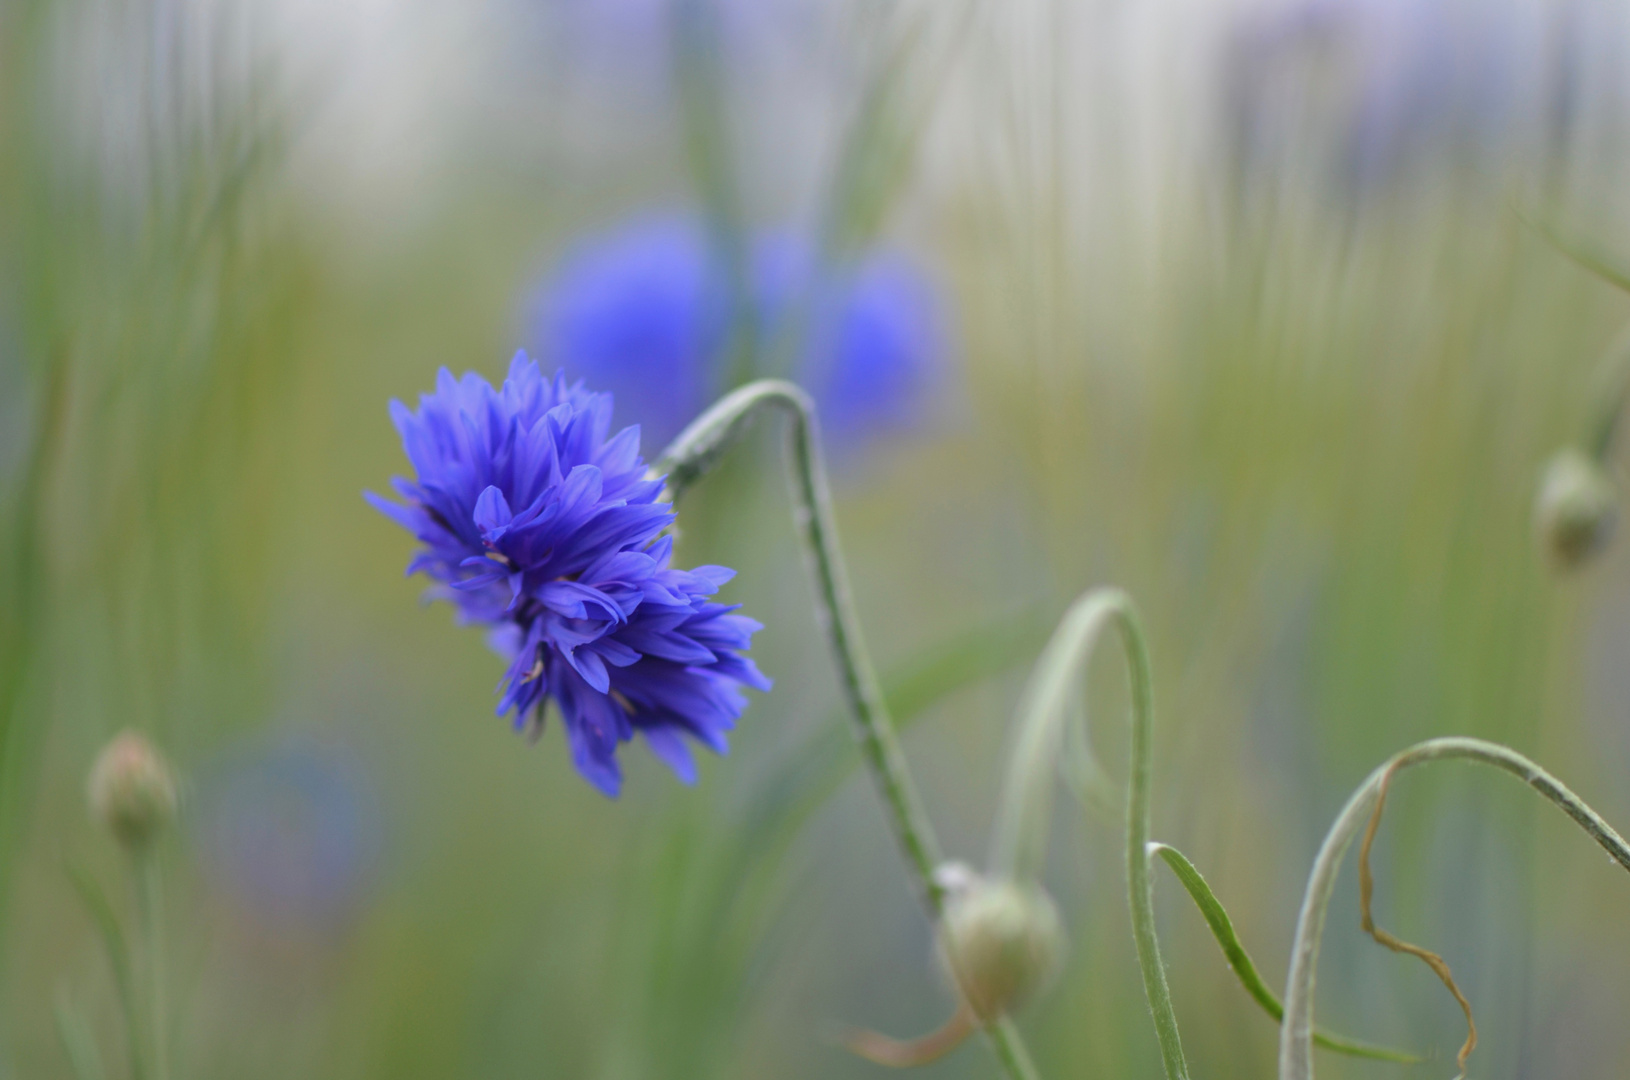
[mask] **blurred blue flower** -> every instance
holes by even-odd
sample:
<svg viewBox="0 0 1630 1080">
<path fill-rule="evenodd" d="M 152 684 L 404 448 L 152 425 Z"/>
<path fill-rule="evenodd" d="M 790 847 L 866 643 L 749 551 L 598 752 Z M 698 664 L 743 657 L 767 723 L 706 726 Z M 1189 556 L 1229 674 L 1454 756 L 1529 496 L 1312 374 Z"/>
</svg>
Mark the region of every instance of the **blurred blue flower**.
<svg viewBox="0 0 1630 1080">
<path fill-rule="evenodd" d="M 729 330 L 730 294 L 724 269 L 716 264 L 700 223 L 688 217 L 644 217 L 579 245 L 568 254 L 536 302 L 535 337 L 546 354 L 572 374 L 609 389 L 655 441 L 662 445 L 705 406 L 713 396 L 716 362 L 725 347 Z"/>
<path fill-rule="evenodd" d="M 1224 98 L 1235 157 L 1269 176 L 1283 169 L 1285 154 L 1299 155 L 1326 172 L 1326 178 L 1351 191 L 1364 191 L 1455 158 L 1479 160 L 1550 151 L 1571 122 L 1577 93 L 1575 4 L 1561 3 L 1544 10 L 1508 0 L 1468 4 L 1450 0 L 1297 0 L 1237 22 L 1224 54 Z"/>
<path fill-rule="evenodd" d="M 758 318 L 770 336 L 782 331 L 788 318 L 802 318 L 802 344 L 792 376 L 818 400 L 824 425 L 840 446 L 908 427 L 922 412 L 948 351 L 939 296 L 926 276 L 904 256 L 890 251 L 875 252 L 855 264 L 822 272 L 814 246 L 790 233 L 772 233 L 759 238 L 754 249 L 753 271 L 761 309 Z"/>
<path fill-rule="evenodd" d="M 686 736 L 722 754 L 728 732 L 747 704 L 737 684 L 768 690 L 770 684 L 742 654 L 760 625 L 709 599 L 734 573 L 711 565 L 684 572 L 670 566 L 672 538 L 661 535 L 675 517 L 639 455 L 639 427 L 610 435 L 612 395 L 592 393 L 559 375 L 547 381 L 523 352 L 517 354 L 500 391 L 472 372 L 459 380 L 442 368 L 435 393 L 424 395 L 416 412 L 393 400 L 390 409 L 418 478 L 393 481 L 406 506 L 367 492 L 368 500 L 425 544 L 407 568 L 442 583 L 437 594 L 454 602 L 463 620 L 491 626 L 493 645 L 510 659 L 497 713 L 514 712 L 516 726 L 541 731 L 545 701 L 552 696 L 561 711 L 574 763 L 582 775 L 607 795 L 616 796 L 623 780 L 615 751 L 638 731 L 654 754 L 688 784 L 696 778 Z"/>
<path fill-rule="evenodd" d="M 572 250 L 529 301 L 530 336 L 566 371 L 613 390 L 652 436 L 665 443 L 727 386 L 732 295 L 727 271 L 700 222 L 689 216 L 642 217 L 584 241 Z M 790 232 L 766 232 L 752 238 L 746 321 L 756 345 L 751 374 L 791 376 L 814 394 L 836 446 L 852 445 L 910 425 L 921 413 L 945 361 L 948 345 L 941 300 L 929 279 L 903 255 L 877 251 L 851 266 L 824 269 L 813 244 Z M 774 370 L 785 338 L 801 342 L 788 370 Z"/>
<path fill-rule="evenodd" d="M 818 0 L 543 0 L 509 0 L 519 31 L 516 49 L 529 47 L 535 64 L 540 33 L 558 49 L 557 65 L 572 67 L 589 76 L 647 93 L 670 93 L 676 23 L 683 18 L 706 18 L 719 52 L 712 60 L 733 70 L 745 60 L 807 58 L 809 36 L 818 28 L 824 5 Z"/>
<path fill-rule="evenodd" d="M 322 747 L 295 740 L 235 758 L 205 783 L 200 816 L 204 865 L 211 879 L 261 926 L 283 935 L 307 933 L 325 934 L 344 927 L 355 915 L 375 876 L 384 822 L 372 787 L 354 762 Z"/>
</svg>

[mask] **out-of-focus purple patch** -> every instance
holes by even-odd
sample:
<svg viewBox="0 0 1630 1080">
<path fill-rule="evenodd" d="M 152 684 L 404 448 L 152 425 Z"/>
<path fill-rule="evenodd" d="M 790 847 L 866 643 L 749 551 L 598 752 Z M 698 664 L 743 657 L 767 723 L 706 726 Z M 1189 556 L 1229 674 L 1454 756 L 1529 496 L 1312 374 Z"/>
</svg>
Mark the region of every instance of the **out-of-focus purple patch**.
<svg viewBox="0 0 1630 1080">
<path fill-rule="evenodd" d="M 535 345 L 569 373 L 613 394 L 624 416 L 641 424 L 647 442 L 660 447 L 706 404 L 715 388 L 717 359 L 726 345 L 730 314 L 730 294 L 724 272 L 711 252 L 700 223 L 686 216 L 642 217 L 574 245 L 532 301 L 531 326 Z"/>
<path fill-rule="evenodd" d="M 322 938 L 337 934 L 353 923 L 366 904 L 376 882 L 384 836 L 383 817 L 375 788 L 360 762 L 348 754 L 311 741 L 296 739 L 235 753 L 203 779 L 195 817 L 207 880 L 215 894 L 264 933 L 278 939 Z"/>
</svg>

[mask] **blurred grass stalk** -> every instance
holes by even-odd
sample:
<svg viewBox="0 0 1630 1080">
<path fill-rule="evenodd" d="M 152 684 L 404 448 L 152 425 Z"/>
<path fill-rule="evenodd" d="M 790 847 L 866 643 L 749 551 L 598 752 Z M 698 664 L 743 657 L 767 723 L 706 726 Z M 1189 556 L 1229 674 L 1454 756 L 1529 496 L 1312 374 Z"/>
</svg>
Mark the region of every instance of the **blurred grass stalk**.
<svg viewBox="0 0 1630 1080">
<path fill-rule="evenodd" d="M 0 238 L 0 319 L 7 351 L 0 376 L 29 405 L 22 449 L 13 468 L 0 472 L 0 749 L 0 914 L 4 914 L 44 748 L 53 733 L 69 755 L 82 758 L 117 726 L 172 730 L 183 753 L 216 729 L 244 722 L 255 707 L 265 589 L 281 482 L 270 434 L 280 419 L 293 367 L 288 349 L 305 258 L 297 235 L 278 220 L 276 186 L 290 133 L 251 9 L 228 2 L 178 6 L 151 0 L 38 0 L 6 6 L 0 25 Z"/>
<path fill-rule="evenodd" d="M 0 458 L 0 922 L 6 914 L 12 830 L 6 828 L 16 812 L 17 771 L 15 747 L 24 689 L 40 644 L 39 628 L 42 587 L 40 511 L 62 424 L 65 375 L 60 354 L 36 349 L 2 362 L 18 369 L 3 373 L 11 385 L 25 387 L 29 407 L 18 464 Z M 28 108 L 39 55 L 34 45 L 45 8 L 44 0 L 8 5 L 0 14 L 0 192 L 0 249 L 11 254 L 0 266 L 0 285 L 8 294 L 6 308 L 27 308 L 42 302 L 37 292 L 44 284 L 28 273 L 47 241 L 33 216 L 23 209 L 37 192 L 40 147 Z"/>
</svg>

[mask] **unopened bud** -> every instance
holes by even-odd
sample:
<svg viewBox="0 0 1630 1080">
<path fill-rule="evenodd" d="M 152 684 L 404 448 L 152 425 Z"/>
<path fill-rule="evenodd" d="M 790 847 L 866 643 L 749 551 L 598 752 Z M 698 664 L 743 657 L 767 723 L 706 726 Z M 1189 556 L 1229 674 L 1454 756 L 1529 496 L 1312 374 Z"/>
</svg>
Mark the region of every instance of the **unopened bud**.
<svg viewBox="0 0 1630 1080">
<path fill-rule="evenodd" d="M 89 775 L 87 794 L 93 817 L 110 831 L 121 844 L 133 850 L 143 848 L 174 819 L 177 808 L 177 787 L 171 767 L 145 737 L 127 730 L 113 739 L 98 756 Z"/>
<path fill-rule="evenodd" d="M 1617 489 L 1599 463 L 1579 450 L 1570 448 L 1557 453 L 1548 464 L 1537 493 L 1534 512 L 1535 528 L 1540 543 L 1550 561 L 1559 569 L 1567 570 L 1581 565 L 1606 545 L 1616 526 L 1619 507 Z"/>
<path fill-rule="evenodd" d="M 989 1022 L 1016 1007 L 1045 984 L 1056 971 L 1064 950 L 1064 936 L 1056 908 L 1041 887 L 1011 881 L 977 879 L 948 897 L 939 929 L 940 954 L 956 987 L 981 1022 Z"/>
</svg>

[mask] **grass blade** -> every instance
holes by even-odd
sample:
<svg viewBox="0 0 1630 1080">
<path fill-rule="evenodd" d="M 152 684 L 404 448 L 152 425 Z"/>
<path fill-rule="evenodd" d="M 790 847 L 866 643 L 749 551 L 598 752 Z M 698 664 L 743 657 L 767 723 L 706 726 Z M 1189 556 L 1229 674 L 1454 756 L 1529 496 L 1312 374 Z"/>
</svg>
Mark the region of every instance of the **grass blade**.
<svg viewBox="0 0 1630 1080">
<path fill-rule="evenodd" d="M 76 1080 L 105 1080 L 106 1071 L 91 1028 L 83 1014 L 65 993 L 58 997 L 54 1011 L 57 1033 Z"/>
</svg>

